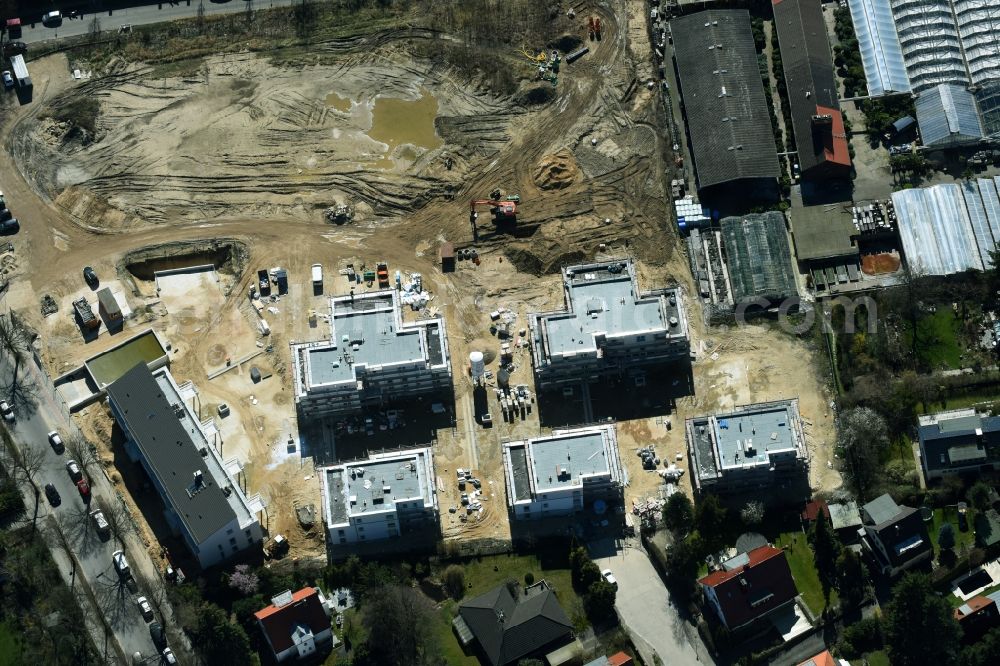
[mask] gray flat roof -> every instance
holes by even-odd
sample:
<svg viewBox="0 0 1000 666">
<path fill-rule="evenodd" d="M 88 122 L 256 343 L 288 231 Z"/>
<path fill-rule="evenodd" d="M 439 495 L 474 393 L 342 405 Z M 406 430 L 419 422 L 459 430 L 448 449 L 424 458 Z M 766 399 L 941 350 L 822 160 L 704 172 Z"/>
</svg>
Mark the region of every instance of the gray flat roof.
<svg viewBox="0 0 1000 666">
<path fill-rule="evenodd" d="M 605 440 L 602 432 L 585 432 L 534 439 L 529 444 L 531 451 L 537 493 L 578 484 L 580 477 L 609 472 L 609 462 L 606 457 Z"/>
<path fill-rule="evenodd" d="M 528 500 L 531 495 L 530 482 L 527 458 L 527 447 L 524 445 L 510 447 L 511 470 L 514 487 L 514 501 Z"/>
<path fill-rule="evenodd" d="M 545 322 L 547 335 L 547 352 L 550 356 L 597 350 L 595 336 L 602 334 L 611 337 L 657 331 L 664 332 L 669 328 L 669 318 L 677 316 L 677 307 L 670 305 L 667 299 L 652 295 L 643 297 L 638 293 L 638 285 L 623 261 L 614 261 L 604 265 L 573 266 L 565 272 L 567 305 L 568 311 L 542 314 L 539 318 Z"/>
<path fill-rule="evenodd" d="M 420 449 L 380 454 L 370 459 L 351 462 L 326 469 L 329 504 L 332 524 L 341 524 L 351 517 L 390 510 L 395 511 L 396 502 L 419 500 L 422 505 L 432 502 L 432 490 L 427 481 L 432 470 L 426 469 L 430 462 L 427 455 L 427 449 Z"/>
<path fill-rule="evenodd" d="M 797 401 L 791 400 L 745 406 L 726 414 L 690 418 L 689 429 L 694 441 L 695 460 L 700 478 L 718 476 L 721 471 L 768 464 L 770 454 L 794 451 L 798 456 L 804 443 L 800 440 Z"/>
<path fill-rule="evenodd" d="M 202 433 L 183 406 L 183 401 L 166 378 L 158 382 L 145 363 L 139 363 L 107 387 L 107 391 L 132 438 L 156 479 L 157 484 L 164 489 L 169 503 L 198 544 L 230 523 L 238 515 L 230 503 L 239 494 L 234 492 L 227 498 L 219 484 L 220 469 L 213 469 L 214 457 L 200 455 L 199 449 L 208 446 Z M 204 479 L 203 486 L 194 493 L 194 472 L 203 471 Z"/>
<path fill-rule="evenodd" d="M 331 299 L 333 315 L 331 324 L 332 336 L 329 344 L 307 348 L 310 386 L 355 381 L 355 369 L 359 366 L 375 367 L 400 363 L 420 362 L 426 360 L 421 328 L 399 330 L 395 313 L 394 299 L 390 292 L 380 292 L 373 295 L 357 296 L 352 304 L 349 300 Z"/>
<path fill-rule="evenodd" d="M 796 255 L 799 261 L 805 261 L 858 255 L 858 247 L 852 242 L 851 237 L 858 233 L 854 225 L 851 212 L 842 206 L 819 205 L 791 209 L 786 212 L 791 225 Z"/>
</svg>

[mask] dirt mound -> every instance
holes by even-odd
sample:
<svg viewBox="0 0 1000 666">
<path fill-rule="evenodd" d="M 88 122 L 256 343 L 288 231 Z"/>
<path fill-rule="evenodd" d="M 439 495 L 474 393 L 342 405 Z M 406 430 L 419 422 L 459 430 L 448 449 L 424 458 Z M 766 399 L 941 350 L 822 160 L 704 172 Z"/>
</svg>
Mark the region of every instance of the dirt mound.
<svg viewBox="0 0 1000 666">
<path fill-rule="evenodd" d="M 579 171 L 575 161 L 570 151 L 563 149 L 554 154 L 543 157 L 534 172 L 533 177 L 535 184 L 541 189 L 546 190 L 566 188 L 576 181 Z"/>
<path fill-rule="evenodd" d="M 561 51 L 567 53 L 577 48 L 582 44 L 582 40 L 579 36 L 570 34 L 565 34 L 550 42 L 549 42 L 547 46 Z"/>
<path fill-rule="evenodd" d="M 882 254 L 866 255 L 862 257 L 862 270 L 865 274 L 872 275 L 888 274 L 897 271 L 900 267 L 900 257 L 895 253 L 880 253 Z"/>
</svg>

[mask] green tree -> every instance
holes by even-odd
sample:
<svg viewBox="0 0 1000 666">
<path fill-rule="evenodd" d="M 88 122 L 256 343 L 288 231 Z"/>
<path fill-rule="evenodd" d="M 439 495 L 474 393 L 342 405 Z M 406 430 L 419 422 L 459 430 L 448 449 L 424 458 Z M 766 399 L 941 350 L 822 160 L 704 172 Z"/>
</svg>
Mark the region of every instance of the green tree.
<svg viewBox="0 0 1000 666">
<path fill-rule="evenodd" d="M 845 606 L 852 607 L 860 603 L 864 596 L 865 590 L 865 576 L 862 562 L 856 553 L 848 548 L 843 548 L 836 562 L 837 588 L 842 602 Z"/>
<path fill-rule="evenodd" d="M 602 578 L 590 584 L 584 597 L 584 607 L 587 615 L 592 623 L 604 623 L 614 620 L 616 616 L 614 607 L 616 596 L 616 588 Z"/>
<path fill-rule="evenodd" d="M 250 663 L 252 655 L 248 636 L 242 626 L 230 621 L 225 611 L 213 604 L 205 602 L 200 608 L 197 617 L 197 623 L 193 634 L 198 649 L 208 663 L 238 666 Z"/>
<path fill-rule="evenodd" d="M 665 526 L 677 535 L 682 536 L 686 535 L 692 528 L 694 523 L 694 510 L 693 505 L 688 496 L 681 492 L 676 492 L 669 497 L 664 505 L 663 514 L 663 518 Z"/>
<path fill-rule="evenodd" d="M 935 594 L 928 577 L 923 574 L 908 573 L 893 589 L 893 598 L 886 607 L 885 634 L 892 666 L 922 666 L 929 664 L 944 666 L 956 663 L 961 630 L 953 615 L 953 611 L 947 600 Z"/>
<path fill-rule="evenodd" d="M 402 666 L 422 666 L 439 662 L 439 652 L 433 631 L 434 621 L 434 610 L 429 600 L 413 588 L 396 585 L 388 585 L 381 588 L 371 590 L 366 600 L 363 616 L 363 621 L 368 634 L 364 647 L 356 657 L 354 663 L 360 666 L 391 664 Z"/>
<path fill-rule="evenodd" d="M 1000 628 L 993 628 L 974 644 L 966 646 L 962 651 L 959 662 L 960 666 L 994 666 L 1000 662 Z"/>
<path fill-rule="evenodd" d="M 837 585 L 837 560 L 840 554 L 841 546 L 824 512 L 819 511 L 812 532 L 812 545 L 814 553 L 814 561 L 823 591 L 825 601 L 828 605 L 831 589 Z"/>
<path fill-rule="evenodd" d="M 989 486 L 982 481 L 978 481 L 974 485 L 970 487 L 966 494 L 967 501 L 978 511 L 985 511 L 990 508 L 990 498 L 991 490 Z"/>
<path fill-rule="evenodd" d="M 955 539 L 954 528 L 950 522 L 943 522 L 939 529 L 938 536 L 938 545 L 941 550 L 950 550 L 954 548 L 955 544 Z"/>
<path fill-rule="evenodd" d="M 708 552 L 715 552 L 724 545 L 727 511 L 721 504 L 717 496 L 708 493 L 698 504 L 696 512 L 696 526 Z"/>
<path fill-rule="evenodd" d="M 675 591 L 683 598 L 690 597 L 694 590 L 694 585 L 701 560 L 703 551 L 696 535 L 689 535 L 687 539 L 679 540 L 666 549 L 666 573 L 668 582 Z"/>
</svg>

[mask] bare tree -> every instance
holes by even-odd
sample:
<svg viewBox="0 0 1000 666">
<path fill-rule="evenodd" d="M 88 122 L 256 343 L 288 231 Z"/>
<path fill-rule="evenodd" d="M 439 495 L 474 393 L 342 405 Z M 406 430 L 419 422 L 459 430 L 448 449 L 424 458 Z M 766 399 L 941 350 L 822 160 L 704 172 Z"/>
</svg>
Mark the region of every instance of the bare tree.
<svg viewBox="0 0 1000 666">
<path fill-rule="evenodd" d="M 89 476 L 93 476 L 95 472 L 100 466 L 100 458 L 94 445 L 81 436 L 74 435 L 67 438 L 65 445 L 66 450 L 71 458 L 75 460 L 83 471 Z"/>
<path fill-rule="evenodd" d="M 118 546 L 123 548 L 125 539 L 136 532 L 136 526 L 128 510 L 120 500 L 98 498 L 97 503 L 104 515 L 108 523 L 110 533 Z"/>
<path fill-rule="evenodd" d="M 199 35 L 203 32 L 204 28 L 205 16 L 205 11 L 204 0 L 199 0 L 197 11 L 197 23 Z"/>
<path fill-rule="evenodd" d="M 22 318 L 12 310 L 5 314 L 0 314 L 0 354 L 5 354 L 9 356 L 14 364 L 13 376 L 8 391 L 12 403 L 14 403 L 17 392 L 17 387 L 24 382 L 19 380 L 21 363 L 27 358 L 27 353 L 35 334 L 27 326 Z"/>
<path fill-rule="evenodd" d="M 743 521 L 747 526 L 752 526 L 760 524 L 763 520 L 765 512 L 764 504 L 758 500 L 752 500 L 747 502 L 745 506 L 741 510 L 740 514 Z"/>
<path fill-rule="evenodd" d="M 842 412 L 837 419 L 837 443 L 842 452 L 844 463 L 842 470 L 848 485 L 862 502 L 871 499 L 871 493 L 878 480 L 880 473 L 880 456 L 888 445 L 888 429 L 885 420 L 875 411 L 866 407 L 861 407 Z"/>
<path fill-rule="evenodd" d="M 34 510 L 32 520 L 32 530 L 36 527 L 40 498 L 40 490 L 36 482 L 36 477 L 43 467 L 45 460 L 44 451 L 24 445 L 19 447 L 10 439 L 8 434 L 4 431 L 3 438 L 5 442 L 6 462 L 13 477 L 29 484 L 33 490 L 34 498 Z"/>
</svg>

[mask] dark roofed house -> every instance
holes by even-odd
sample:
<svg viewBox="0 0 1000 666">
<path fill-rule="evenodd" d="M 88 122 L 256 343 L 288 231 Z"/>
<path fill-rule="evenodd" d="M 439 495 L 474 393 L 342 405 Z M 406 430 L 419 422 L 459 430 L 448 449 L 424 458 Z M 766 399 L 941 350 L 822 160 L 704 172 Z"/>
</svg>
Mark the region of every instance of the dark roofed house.
<svg viewBox="0 0 1000 666">
<path fill-rule="evenodd" d="M 887 493 L 862 506 L 861 512 L 865 536 L 863 543 L 871 551 L 883 574 L 892 577 L 919 564 L 930 560 L 933 555 L 933 549 L 920 513 L 917 509 L 897 505 Z"/>
<path fill-rule="evenodd" d="M 334 638 L 328 612 L 322 595 L 318 588 L 306 587 L 294 593 L 287 591 L 274 597 L 271 604 L 253 615 L 276 661 L 280 662 L 290 659 L 302 659 L 315 655 L 317 651 L 332 646 Z"/>
<path fill-rule="evenodd" d="M 461 605 L 452 625 L 463 645 L 468 645 L 474 639 L 491 666 L 504 666 L 534 655 L 542 654 L 572 639 L 573 627 L 559 603 L 554 592 L 544 580 L 521 591 L 517 585 L 502 585 Z"/>
<path fill-rule="evenodd" d="M 775 613 L 793 604 L 798 593 L 784 551 L 768 544 L 726 561 L 720 570 L 713 572 L 699 580 L 707 602 L 725 626 L 731 631 L 744 627 L 757 620 Z"/>
<path fill-rule="evenodd" d="M 760 200 L 778 200 L 777 182 L 780 172 L 774 138 L 752 34 L 749 13 L 745 10 L 708 10 L 673 19 L 670 24 L 674 43 L 674 53 L 699 192 L 719 188 L 736 191 L 748 198 Z"/>
<path fill-rule="evenodd" d="M 918 432 L 922 468 L 927 481 L 941 478 L 946 474 L 975 473 L 980 471 L 1000 469 L 1000 418 L 979 414 L 973 409 L 958 409 L 919 417 Z"/>
<path fill-rule="evenodd" d="M 820 0 L 773 0 L 774 23 L 778 38 L 801 174 L 805 179 L 846 178 L 850 176 L 851 162 L 843 117 L 839 109 L 832 57 Z"/>
</svg>

